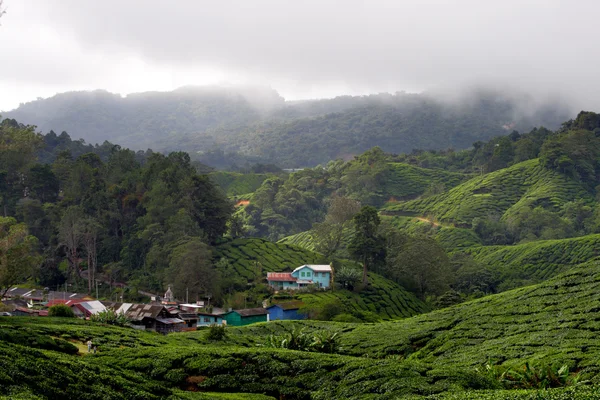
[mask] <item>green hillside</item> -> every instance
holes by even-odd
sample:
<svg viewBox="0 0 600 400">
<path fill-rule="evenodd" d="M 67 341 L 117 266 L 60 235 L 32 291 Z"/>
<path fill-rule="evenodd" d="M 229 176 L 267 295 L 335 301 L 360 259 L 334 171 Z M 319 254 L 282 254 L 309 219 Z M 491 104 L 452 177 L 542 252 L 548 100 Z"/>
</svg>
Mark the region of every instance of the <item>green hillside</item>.
<svg viewBox="0 0 600 400">
<path fill-rule="evenodd" d="M 309 306 L 338 301 L 342 306 L 342 312 L 351 314 L 357 312 L 370 312 L 385 320 L 403 318 L 408 317 L 428 311 L 428 307 L 413 295 L 397 284 L 374 273 L 369 273 L 369 281 L 370 285 L 359 293 L 346 290 L 339 290 L 298 295 L 300 299 Z"/>
<path fill-rule="evenodd" d="M 274 243 L 261 239 L 238 239 L 222 245 L 217 248 L 216 259 L 226 258 L 230 263 L 236 275 L 251 281 L 265 277 L 267 272 L 291 271 L 297 267 L 306 264 L 326 264 L 330 262 L 321 255 L 295 246 L 279 243 Z M 370 275 L 370 286 L 359 293 L 343 290 L 303 294 L 299 296 L 305 303 L 316 306 L 336 300 L 343 304 L 343 312 L 355 311 L 372 313 L 383 319 L 393 319 L 407 317 L 427 311 L 428 307 L 413 295 L 397 284 L 374 273 Z M 350 260 L 342 262 L 351 264 Z"/>
<path fill-rule="evenodd" d="M 262 239 L 238 239 L 227 242 L 221 245 L 216 248 L 216 259 L 226 258 L 233 266 L 237 275 L 252 280 L 260 273 L 266 276 L 266 272 L 290 271 L 301 265 L 308 264 L 328 264 L 330 261 L 324 259 L 322 255 L 292 245 L 275 243 Z"/>
<path fill-rule="evenodd" d="M 598 258 L 600 254 L 600 233 L 576 238 L 555 240 L 538 241 L 512 246 L 493 246 L 475 247 L 465 250 L 483 265 L 486 265 L 497 271 L 502 282 L 501 289 L 505 289 L 543 281 L 560 273 L 578 264 Z"/>
<path fill-rule="evenodd" d="M 266 347 L 264 332 L 285 329 L 289 324 L 275 322 L 240 328 L 228 328 L 229 336 L 222 342 L 208 342 L 203 331 L 163 336 L 130 329 L 96 325 L 90 322 L 48 318 L 15 318 L 0 321 L 0 367 L 0 398 L 5 399 L 165 399 L 210 399 L 265 400 L 272 398 L 294 400 L 358 399 L 371 398 L 394 399 L 409 399 L 542 398 L 564 399 L 596 392 L 597 388 L 586 386 L 546 391 L 491 391 L 501 387 L 497 381 L 471 367 L 463 367 L 441 360 L 438 365 L 424 361 L 404 360 L 397 356 L 382 358 L 346 356 Z M 106 338 L 98 354 L 72 354 L 57 347 L 51 348 L 41 346 L 59 336 L 62 342 L 80 346 L 90 336 L 95 340 Z M 320 332 L 332 330 L 341 332 L 343 338 L 356 334 L 356 325 L 306 323 L 307 328 Z M 388 324 L 365 325 L 380 343 L 387 330 L 379 331 Z M 236 345 L 241 332 L 254 337 L 259 346 Z M 135 340 L 123 342 L 118 339 L 123 333 Z M 29 339 L 25 344 L 21 339 L 25 331 Z M 388 338 L 393 341 L 401 332 L 396 331 L 394 336 Z M 593 350 L 593 341 L 585 349 Z"/>
<path fill-rule="evenodd" d="M 239 328 L 229 327 L 227 337 L 221 342 L 209 342 L 202 331 L 163 336 L 129 329 L 104 326 L 85 321 L 47 318 L 9 318 L 0 320 L 0 397 L 31 399 L 56 398 L 59 394 L 66 399 L 103 399 L 208 398 L 229 393 L 235 399 L 236 393 L 257 394 L 296 400 L 309 399 L 409 398 L 414 399 L 538 399 L 597 398 L 599 387 L 582 385 L 564 389 L 541 390 L 497 391 L 509 384 L 480 368 L 489 363 L 492 371 L 521 370 L 527 361 L 531 371 L 540 371 L 545 367 L 566 365 L 572 376 L 579 374 L 579 381 L 597 385 L 600 372 L 597 356 L 600 346 L 597 331 L 600 327 L 600 263 L 586 263 L 542 284 L 521 288 L 399 321 L 370 324 L 349 324 L 313 321 L 285 321 L 265 323 Z M 333 354 L 272 348 L 267 338 L 287 335 L 301 327 L 303 336 L 337 332 L 340 342 Z M 73 354 L 89 336 L 99 343 L 100 353 L 93 355 Z M 515 381 L 515 387 L 535 383 L 531 380 Z"/>
<path fill-rule="evenodd" d="M 278 243 L 287 244 L 297 246 L 310 251 L 314 251 L 315 245 L 312 231 L 307 231 L 296 234 L 288 236 L 278 241 Z"/>
<path fill-rule="evenodd" d="M 240 173 L 221 171 L 209 173 L 210 178 L 225 191 L 228 196 L 234 196 L 245 195 L 253 192 L 260 187 L 264 180 L 268 178 L 269 174 Z"/>
<path fill-rule="evenodd" d="M 537 159 L 533 159 L 517 164 L 511 167 L 473 178 L 468 181 L 453 188 L 447 192 L 426 198 L 397 203 L 388 204 L 384 209 L 389 213 L 397 213 L 410 212 L 422 215 L 432 215 L 441 221 L 453 222 L 459 225 L 465 224 L 469 226 L 474 217 L 486 217 L 490 215 L 496 215 L 506 218 L 525 206 L 533 207 L 538 206 L 556 210 L 567 202 L 582 198 L 592 202 L 592 197 L 584 188 L 582 184 L 558 172 L 542 167 Z"/>
<path fill-rule="evenodd" d="M 382 192 L 391 196 L 393 201 L 404 199 L 409 199 L 421 195 L 428 190 L 436 188 L 442 189 L 449 189 L 459 184 L 468 179 L 469 175 L 453 172 L 449 172 L 442 169 L 430 169 L 418 167 L 402 163 L 389 163 L 389 168 L 390 172 L 386 175 L 386 179 L 383 183 Z"/>
<path fill-rule="evenodd" d="M 581 371 L 585 378 L 595 381 L 600 375 L 600 365 L 597 361 L 597 353 L 600 348 L 600 340 L 596 332 L 600 326 L 600 262 L 589 262 L 540 284 L 516 289 L 403 320 L 370 324 L 331 326 L 341 331 L 341 354 L 379 359 L 395 358 L 461 370 L 467 370 L 490 362 L 495 365 L 514 366 L 522 365 L 527 361 L 538 364 L 558 365 L 567 364 L 572 371 Z M 329 325 L 307 321 L 248 327 L 252 335 L 260 335 L 261 329 L 273 333 L 273 329 L 288 330 L 294 325 L 303 326 L 306 331 L 317 331 Z M 248 341 L 246 327 L 239 330 L 241 342 Z"/>
</svg>

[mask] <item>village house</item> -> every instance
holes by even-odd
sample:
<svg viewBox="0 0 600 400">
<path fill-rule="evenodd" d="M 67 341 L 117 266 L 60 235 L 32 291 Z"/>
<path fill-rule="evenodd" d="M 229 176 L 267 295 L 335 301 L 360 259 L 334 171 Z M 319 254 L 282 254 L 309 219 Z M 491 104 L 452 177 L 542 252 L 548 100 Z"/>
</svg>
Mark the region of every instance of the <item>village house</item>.
<svg viewBox="0 0 600 400">
<path fill-rule="evenodd" d="M 299 313 L 299 309 L 305 304 L 300 301 L 293 301 L 289 302 L 275 304 L 267 307 L 269 314 L 269 321 L 280 320 L 301 320 L 306 318 L 306 315 Z"/>
<path fill-rule="evenodd" d="M 71 305 L 71 307 L 75 315 L 76 316 L 82 318 L 88 318 L 101 312 L 107 311 L 105 305 L 101 302 L 97 300 L 92 300 L 94 301 L 77 302 Z"/>
<path fill-rule="evenodd" d="M 223 324 L 224 318 L 223 320 L 223 315 L 219 314 L 210 313 L 202 312 L 198 312 L 198 319 L 197 326 L 199 327 L 204 326 L 219 325 Z"/>
<path fill-rule="evenodd" d="M 122 313 L 126 315 L 131 321 L 133 327 L 137 329 L 144 330 L 154 331 L 165 334 L 173 332 L 178 332 L 183 330 L 187 327 L 185 321 L 172 315 L 163 305 L 140 304 L 122 303 L 120 306 L 118 303 L 114 305 L 114 310 L 117 314 Z"/>
<path fill-rule="evenodd" d="M 238 326 L 243 326 L 258 322 L 268 322 L 269 318 L 269 314 L 267 310 L 263 308 L 254 308 L 250 309 L 231 310 L 222 316 L 227 325 Z"/>
<path fill-rule="evenodd" d="M 331 265 L 310 265 L 306 264 L 295 269 L 290 273 L 286 272 L 271 272 L 267 273 L 267 280 L 269 285 L 276 290 L 281 290 L 290 289 L 295 290 L 311 286 L 315 286 L 319 288 L 328 289 L 332 286 L 333 278 L 333 271 Z"/>
</svg>

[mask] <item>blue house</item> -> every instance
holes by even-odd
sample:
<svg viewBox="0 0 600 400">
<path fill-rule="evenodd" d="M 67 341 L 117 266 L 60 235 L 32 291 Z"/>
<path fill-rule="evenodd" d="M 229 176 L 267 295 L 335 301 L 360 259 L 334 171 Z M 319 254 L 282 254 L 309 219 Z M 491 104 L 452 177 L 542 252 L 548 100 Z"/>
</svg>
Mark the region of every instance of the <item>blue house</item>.
<svg viewBox="0 0 600 400">
<path fill-rule="evenodd" d="M 290 302 L 282 303 L 272 305 L 267 308 L 269 315 L 269 321 L 278 320 L 298 320 L 305 319 L 306 315 L 299 313 L 299 308 L 304 304 L 299 301 L 294 301 Z"/>
<path fill-rule="evenodd" d="M 223 323 L 223 319 L 222 315 L 217 314 L 205 313 L 199 312 L 201 313 L 197 313 L 198 318 L 197 325 L 198 327 L 202 326 L 206 326 L 215 325 L 215 324 L 220 325 Z"/>
<path fill-rule="evenodd" d="M 330 265 L 304 265 L 297 268 L 292 271 L 291 276 L 297 279 L 298 288 L 312 285 L 317 285 L 321 288 L 330 288 L 332 284 L 333 271 Z"/>
</svg>

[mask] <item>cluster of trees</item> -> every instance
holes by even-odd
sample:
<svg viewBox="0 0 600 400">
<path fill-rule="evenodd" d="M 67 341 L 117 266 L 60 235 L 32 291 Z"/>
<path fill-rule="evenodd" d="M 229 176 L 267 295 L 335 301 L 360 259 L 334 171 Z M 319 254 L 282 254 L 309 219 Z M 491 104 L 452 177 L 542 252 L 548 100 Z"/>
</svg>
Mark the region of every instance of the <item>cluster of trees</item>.
<svg viewBox="0 0 600 400">
<path fill-rule="evenodd" d="M 74 157 L 71 149 L 80 146 L 69 141 L 68 136 L 40 135 L 33 128 L 6 119 L 0 126 L 0 210 L 5 217 L 0 222 L 0 287 L 22 282 L 24 275 L 33 276 L 40 285 L 53 287 L 67 280 L 82 290 L 84 284 L 89 292 L 98 283 L 128 280 L 132 285 L 160 291 L 170 282 L 181 298 L 187 289 L 192 297 L 211 293 L 215 299 L 219 296 L 219 279 L 212 264 L 212 247 L 226 231 L 234 206 L 206 175 L 198 174 L 187 153 L 175 152 L 168 155 L 146 152 L 142 157 L 134 152 L 106 143 L 93 149 L 110 149 L 104 159 L 94 151 Z M 59 139 L 66 149 L 60 151 L 50 163 L 40 163 L 41 155 L 51 153 L 56 147 L 47 144 Z M 13 258 L 18 256 L 22 267 L 20 276 L 11 275 Z"/>
<path fill-rule="evenodd" d="M 565 107 L 551 101 L 528 115 L 519 112 L 521 105 L 515 98 L 502 93 L 481 90 L 466 94 L 461 101 L 451 101 L 435 94 L 381 94 L 299 102 L 285 102 L 274 90 L 261 88 L 244 88 L 188 87 L 165 93 L 149 92 L 123 97 L 103 91 L 63 93 L 48 99 L 30 102 L 9 113 L 10 117 L 39 127 L 44 131 L 61 128 L 90 142 L 112 141 L 133 148 L 151 148 L 161 151 L 174 151 L 185 148 L 196 154 L 199 160 L 215 167 L 226 168 L 257 162 L 272 162 L 283 168 L 307 167 L 361 153 L 377 145 L 395 153 L 407 152 L 414 148 L 441 149 L 450 147 L 464 149 L 479 140 L 485 140 L 504 133 L 503 124 L 514 122 L 524 131 L 540 125 L 556 128 L 569 116 Z"/>
</svg>

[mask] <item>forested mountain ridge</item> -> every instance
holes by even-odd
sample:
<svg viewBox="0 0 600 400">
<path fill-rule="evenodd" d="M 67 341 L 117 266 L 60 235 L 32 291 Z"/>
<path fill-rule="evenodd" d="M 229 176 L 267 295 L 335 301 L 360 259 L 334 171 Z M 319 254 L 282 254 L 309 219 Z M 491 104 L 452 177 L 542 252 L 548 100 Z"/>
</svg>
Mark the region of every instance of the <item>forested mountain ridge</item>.
<svg viewBox="0 0 600 400">
<path fill-rule="evenodd" d="M 225 167 L 251 160 L 274 163 L 284 168 L 314 166 L 336 158 L 350 158 L 378 145 L 387 152 L 398 153 L 419 149 L 469 148 L 473 142 L 490 138 L 513 128 L 526 131 L 536 126 L 545 126 L 554 129 L 571 114 L 565 106 L 555 101 L 538 104 L 524 96 L 502 94 L 497 92 L 482 90 L 471 92 L 458 102 L 433 93 L 417 94 L 396 93 L 365 96 L 342 96 L 335 99 L 286 102 L 273 90 L 259 88 L 254 90 L 188 87 L 169 92 L 154 92 L 133 94 L 123 97 L 103 91 L 65 93 L 27 103 L 3 115 L 27 124 L 35 124 L 43 131 L 69 132 L 71 136 L 95 143 L 107 140 L 137 150 L 173 151 L 184 150 L 215 166 Z"/>
</svg>

